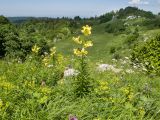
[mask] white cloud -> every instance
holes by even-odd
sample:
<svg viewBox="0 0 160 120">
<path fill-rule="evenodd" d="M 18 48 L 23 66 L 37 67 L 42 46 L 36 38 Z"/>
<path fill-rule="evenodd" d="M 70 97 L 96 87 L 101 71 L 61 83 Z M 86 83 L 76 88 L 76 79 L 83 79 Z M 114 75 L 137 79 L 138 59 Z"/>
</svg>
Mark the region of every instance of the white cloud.
<svg viewBox="0 0 160 120">
<path fill-rule="evenodd" d="M 150 3 L 148 1 L 136 0 L 131 0 L 127 3 L 134 5 L 140 5 L 138 4 L 144 5 L 148 5 Z"/>
<path fill-rule="evenodd" d="M 137 4 L 141 1 L 139 0 L 132 0 L 128 3 L 131 4 Z"/>
</svg>

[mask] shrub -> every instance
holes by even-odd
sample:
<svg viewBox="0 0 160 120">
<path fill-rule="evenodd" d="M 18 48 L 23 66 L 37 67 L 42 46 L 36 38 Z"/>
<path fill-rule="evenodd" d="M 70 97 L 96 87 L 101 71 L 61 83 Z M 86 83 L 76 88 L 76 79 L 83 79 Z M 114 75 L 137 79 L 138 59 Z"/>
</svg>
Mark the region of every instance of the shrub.
<svg viewBox="0 0 160 120">
<path fill-rule="evenodd" d="M 134 32 L 132 34 L 128 35 L 125 41 L 125 42 L 127 45 L 127 46 L 131 47 L 131 45 L 135 45 L 134 44 L 138 38 L 139 36 L 138 29 L 136 28 Z"/>
<path fill-rule="evenodd" d="M 109 21 L 112 20 L 112 19 L 115 14 L 114 12 L 109 12 L 111 13 L 107 13 L 99 17 L 100 23 L 104 23 Z"/>
<path fill-rule="evenodd" d="M 125 29 L 124 21 L 120 20 L 116 19 L 118 20 L 114 20 L 108 23 L 105 28 L 105 31 L 109 33 L 120 33 L 126 30 Z"/>
<path fill-rule="evenodd" d="M 4 16 L 0 16 L 0 25 L 9 24 L 10 24 L 9 20 L 5 17 Z"/>
<path fill-rule="evenodd" d="M 110 49 L 110 53 L 112 54 L 116 52 L 116 47 L 112 46 Z"/>
<path fill-rule="evenodd" d="M 153 19 L 148 19 L 143 22 L 143 25 L 146 26 L 151 29 L 158 28 L 160 28 L 160 17 L 159 16 Z"/>
<path fill-rule="evenodd" d="M 136 45 L 132 53 L 132 61 L 135 63 L 140 64 L 140 63 L 146 68 L 148 73 L 153 73 L 159 75 L 160 75 L 160 35 L 157 35 L 156 37 L 145 43 L 141 45 L 140 43 L 140 45 Z"/>
<path fill-rule="evenodd" d="M 12 57 L 18 56 L 22 56 L 23 54 L 21 50 L 21 45 L 20 40 L 16 31 L 15 30 L 14 26 L 8 24 L 6 25 L 2 25 L 0 28 L 0 47 L 1 45 L 0 53 L 2 54 L 0 54 L 3 58 L 6 55 Z"/>
</svg>

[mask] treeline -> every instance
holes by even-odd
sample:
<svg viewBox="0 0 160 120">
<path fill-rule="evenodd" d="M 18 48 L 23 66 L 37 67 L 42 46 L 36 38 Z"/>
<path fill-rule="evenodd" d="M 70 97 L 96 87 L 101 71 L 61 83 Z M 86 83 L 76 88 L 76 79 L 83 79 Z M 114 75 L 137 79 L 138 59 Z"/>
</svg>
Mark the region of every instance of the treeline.
<svg viewBox="0 0 160 120">
<path fill-rule="evenodd" d="M 83 25 L 87 24 L 92 25 L 94 24 L 94 20 L 88 19 L 78 19 L 78 15 L 75 19 L 65 18 L 38 18 L 28 18 L 28 21 L 27 18 L 22 18 L 22 20 L 26 20 L 26 21 L 20 23 L 16 22 L 13 23 L 5 17 L 4 16 L 0 16 L 0 56 L 2 57 L 17 58 L 25 59 L 26 56 L 31 53 L 31 49 L 33 45 L 37 45 L 42 48 L 40 52 L 40 56 L 41 55 L 45 52 L 49 51 L 49 48 L 54 46 L 58 41 L 70 39 L 73 35 L 74 34 L 78 34 L 81 32 L 76 28 L 80 28 Z M 21 20 L 16 18 L 15 20 Z"/>
<path fill-rule="evenodd" d="M 25 59 L 25 57 L 29 54 L 30 54 L 32 46 L 35 44 L 36 44 L 42 48 L 41 51 L 42 55 L 44 53 L 42 52 L 49 50 L 50 46 L 54 46 L 54 42 L 55 43 L 60 40 L 66 39 L 71 36 L 70 22 L 66 21 L 68 20 L 59 19 L 61 20 L 55 19 L 56 20 L 48 19 L 31 19 L 27 21 L 17 25 L 11 23 L 8 19 L 3 16 L 0 16 L 0 56 L 3 57 L 8 56 L 6 57 L 19 58 Z"/>
<path fill-rule="evenodd" d="M 6 17 L 2 16 L 0 16 L 0 56 L 3 57 L 7 56 L 9 57 L 13 57 L 25 59 L 25 58 L 31 51 L 31 47 L 35 44 L 36 44 L 42 48 L 41 51 L 42 55 L 44 53 L 42 52 L 49 50 L 49 47 L 54 45 L 57 41 L 71 39 L 71 37 L 75 34 L 79 34 L 80 32 L 78 28 L 82 26 L 87 24 L 91 26 L 99 25 L 105 23 L 105 29 L 104 31 L 111 33 L 119 33 L 126 32 L 131 33 L 129 27 L 125 25 L 127 23 L 126 22 L 125 18 L 130 15 L 145 17 L 145 19 L 141 22 L 135 25 L 143 26 L 147 26 L 150 29 L 156 28 L 160 28 L 160 17 L 157 15 L 152 14 L 154 13 L 144 11 L 134 7 L 128 7 L 124 9 L 120 9 L 119 11 L 115 12 L 112 11 L 103 15 L 98 17 L 84 18 L 77 16 L 73 18 L 69 18 L 65 17 L 61 18 L 50 18 L 44 17 L 40 18 L 28 17 L 30 18 L 24 17 L 20 18 L 16 17 L 17 18 L 11 18 L 7 19 Z"/>
<path fill-rule="evenodd" d="M 150 19 L 152 19 L 156 18 L 157 15 L 156 15 L 149 11 L 145 11 L 140 9 L 136 7 L 126 7 L 127 8 L 123 8 L 119 9 L 121 10 L 115 11 L 108 12 L 102 15 L 97 17 L 98 16 L 87 18 L 81 18 L 80 16 L 76 16 L 73 18 L 66 17 L 58 18 L 60 17 L 55 18 L 45 17 L 8 17 L 9 21 L 13 23 L 19 24 L 30 20 L 34 20 L 51 21 L 63 20 L 72 21 L 91 21 L 95 20 L 99 22 L 100 23 L 104 23 L 109 21 L 115 18 L 120 19 L 124 19 L 128 17 L 129 16 L 135 16 L 139 17 L 138 16 Z M 159 12 L 158 16 L 160 14 Z"/>
</svg>

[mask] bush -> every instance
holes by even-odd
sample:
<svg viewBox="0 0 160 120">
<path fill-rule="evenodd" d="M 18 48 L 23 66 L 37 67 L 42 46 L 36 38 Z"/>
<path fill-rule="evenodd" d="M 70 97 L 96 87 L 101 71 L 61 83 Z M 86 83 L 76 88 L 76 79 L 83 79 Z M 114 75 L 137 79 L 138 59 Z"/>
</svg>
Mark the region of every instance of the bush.
<svg viewBox="0 0 160 120">
<path fill-rule="evenodd" d="M 112 20 L 112 19 L 115 14 L 114 12 L 109 12 L 111 13 L 107 13 L 99 17 L 100 23 L 104 23 L 109 21 Z"/>
<path fill-rule="evenodd" d="M 132 34 L 128 35 L 125 41 L 125 44 L 127 44 L 127 46 L 132 47 L 130 46 L 134 45 L 137 40 L 139 36 L 138 29 L 136 28 L 134 32 Z"/>
<path fill-rule="evenodd" d="M 124 25 L 124 21 L 120 20 L 116 19 L 118 20 L 114 20 L 108 23 L 105 28 L 105 31 L 109 33 L 120 33 L 124 31 L 126 30 L 124 29 L 126 29 Z"/>
<path fill-rule="evenodd" d="M 112 54 L 116 52 L 116 47 L 112 46 L 110 49 L 110 53 Z"/>
<path fill-rule="evenodd" d="M 9 24 L 10 24 L 9 20 L 5 17 L 4 16 L 0 16 L 0 25 Z"/>
<path fill-rule="evenodd" d="M 2 54 L 0 54 L 3 58 L 6 55 L 11 57 L 20 56 L 22 55 L 21 48 L 21 46 L 19 38 L 17 32 L 16 32 L 14 27 L 12 25 L 6 24 L 8 25 L 2 25 L 0 28 L 0 47 L 1 45 L 0 53 Z"/>
<path fill-rule="evenodd" d="M 148 73 L 153 73 L 159 75 L 160 75 L 160 35 L 157 35 L 156 37 L 145 43 L 144 44 L 135 46 L 135 47 L 132 54 L 132 61 L 135 63 L 143 65 L 147 70 Z"/>
<path fill-rule="evenodd" d="M 153 19 L 148 19 L 143 22 L 143 25 L 146 26 L 151 29 L 160 28 L 160 17 L 159 16 Z"/>
</svg>

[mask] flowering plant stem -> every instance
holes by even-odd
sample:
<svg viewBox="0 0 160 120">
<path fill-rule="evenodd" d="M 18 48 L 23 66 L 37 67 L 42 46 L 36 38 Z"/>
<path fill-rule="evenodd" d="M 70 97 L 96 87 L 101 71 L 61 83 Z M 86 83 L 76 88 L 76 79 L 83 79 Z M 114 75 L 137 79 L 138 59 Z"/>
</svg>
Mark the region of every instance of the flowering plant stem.
<svg viewBox="0 0 160 120">
<path fill-rule="evenodd" d="M 85 56 L 81 56 L 79 60 L 80 60 L 79 72 L 80 72 L 76 78 L 75 83 L 76 81 L 75 87 L 76 85 L 75 90 L 75 92 L 78 98 L 79 97 L 83 97 L 88 94 L 89 94 L 91 90 L 91 86 L 90 82 L 91 84 L 90 80 L 91 80 L 89 76 L 89 72 L 88 74 L 86 59 L 85 61 L 86 57 Z"/>
</svg>

